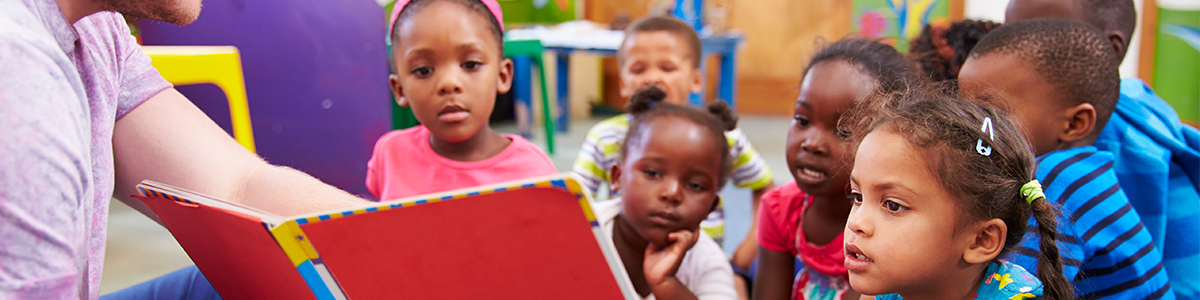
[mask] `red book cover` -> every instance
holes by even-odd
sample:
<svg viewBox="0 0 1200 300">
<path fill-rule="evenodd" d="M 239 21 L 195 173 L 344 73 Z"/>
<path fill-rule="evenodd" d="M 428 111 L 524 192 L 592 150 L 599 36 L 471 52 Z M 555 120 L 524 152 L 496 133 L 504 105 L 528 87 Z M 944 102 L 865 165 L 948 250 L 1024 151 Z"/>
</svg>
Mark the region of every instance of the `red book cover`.
<svg viewBox="0 0 1200 300">
<path fill-rule="evenodd" d="M 356 209 L 289 217 L 282 217 L 154 182 L 139 184 L 144 201 L 152 208 L 224 299 L 576 299 L 638 299 L 610 240 L 603 236 L 591 211 L 588 197 L 571 177 L 556 176 L 365 205 Z"/>
</svg>

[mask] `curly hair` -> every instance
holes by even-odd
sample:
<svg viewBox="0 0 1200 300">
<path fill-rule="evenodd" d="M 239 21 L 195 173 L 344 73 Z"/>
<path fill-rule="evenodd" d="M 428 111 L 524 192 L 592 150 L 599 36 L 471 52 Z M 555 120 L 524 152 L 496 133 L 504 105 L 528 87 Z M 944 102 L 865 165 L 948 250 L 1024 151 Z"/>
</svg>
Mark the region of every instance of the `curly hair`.
<svg viewBox="0 0 1200 300">
<path fill-rule="evenodd" d="M 996 22 L 975 20 L 964 20 L 952 23 L 948 27 L 927 25 L 923 28 L 922 33 L 910 41 L 909 58 L 916 63 L 918 70 L 926 77 L 933 81 L 955 80 L 959 70 L 968 57 L 971 51 L 980 40 L 991 31 L 1002 24 Z"/>
<path fill-rule="evenodd" d="M 892 92 L 904 89 L 913 76 L 912 68 L 902 54 L 889 45 L 865 38 L 844 38 L 835 42 L 823 45 L 824 41 L 819 39 L 817 42 L 820 48 L 811 58 L 809 63 L 804 69 L 802 74 L 806 76 L 811 68 L 819 63 L 827 61 L 843 60 L 848 62 L 870 77 L 878 84 L 878 88 L 883 92 Z"/>
<path fill-rule="evenodd" d="M 1031 146 L 1004 111 L 980 102 L 960 99 L 946 94 L 933 86 L 913 86 L 904 92 L 875 94 L 870 101 L 864 101 L 838 125 L 850 134 L 855 149 L 869 132 L 887 130 L 898 134 L 921 151 L 941 186 L 958 201 L 960 209 L 959 227 L 969 223 L 998 218 L 1006 224 L 1008 230 L 1002 251 L 993 260 L 1003 257 L 1018 245 L 1026 231 L 1030 216 L 1035 219 L 1041 240 L 1037 276 L 1043 282 L 1047 299 L 1072 299 L 1075 294 L 1069 281 L 1064 277 L 1061 255 L 1055 241 L 1057 237 L 1056 217 L 1058 213 L 1056 206 L 1043 197 L 1028 202 L 1020 191 L 1023 185 L 1035 178 L 1036 164 Z M 981 130 L 985 123 L 990 123 L 992 132 Z"/>
</svg>

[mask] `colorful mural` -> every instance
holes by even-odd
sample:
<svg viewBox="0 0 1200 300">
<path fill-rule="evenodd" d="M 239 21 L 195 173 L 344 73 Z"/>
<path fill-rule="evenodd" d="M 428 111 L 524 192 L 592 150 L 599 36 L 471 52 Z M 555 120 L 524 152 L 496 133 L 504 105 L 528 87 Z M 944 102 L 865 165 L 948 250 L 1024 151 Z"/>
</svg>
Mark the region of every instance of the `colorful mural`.
<svg viewBox="0 0 1200 300">
<path fill-rule="evenodd" d="M 949 24 L 949 0 L 854 0 L 851 29 L 854 34 L 864 37 L 883 38 L 885 42 L 891 43 L 896 46 L 899 51 L 906 52 L 908 48 L 907 41 L 918 35 L 926 24 Z"/>
</svg>

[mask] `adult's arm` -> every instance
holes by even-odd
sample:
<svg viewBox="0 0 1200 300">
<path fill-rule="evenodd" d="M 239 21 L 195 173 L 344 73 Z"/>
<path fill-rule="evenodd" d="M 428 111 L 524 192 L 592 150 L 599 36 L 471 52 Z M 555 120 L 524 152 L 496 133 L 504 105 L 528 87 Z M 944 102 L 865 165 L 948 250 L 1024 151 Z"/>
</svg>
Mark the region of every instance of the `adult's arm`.
<svg viewBox="0 0 1200 300">
<path fill-rule="evenodd" d="M 152 97 L 117 121 L 114 128 L 113 143 L 116 178 L 115 197 L 153 219 L 159 220 L 143 203 L 129 196 L 135 194 L 135 186 L 143 180 L 150 179 L 194 191 L 217 198 L 253 207 L 284 216 L 335 209 L 360 204 L 364 201 L 299 171 L 285 167 L 271 165 L 239 144 L 180 93 L 171 87 Z"/>
</svg>

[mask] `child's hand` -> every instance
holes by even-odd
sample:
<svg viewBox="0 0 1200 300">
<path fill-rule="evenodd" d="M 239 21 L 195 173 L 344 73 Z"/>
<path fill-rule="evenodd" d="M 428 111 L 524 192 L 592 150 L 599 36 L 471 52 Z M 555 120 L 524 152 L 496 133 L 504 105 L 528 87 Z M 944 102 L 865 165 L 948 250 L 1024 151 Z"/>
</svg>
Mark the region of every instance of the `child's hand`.
<svg viewBox="0 0 1200 300">
<path fill-rule="evenodd" d="M 652 289 L 665 283 L 674 277 L 687 251 L 694 246 L 698 239 L 699 235 L 697 231 L 681 230 L 668 234 L 668 244 L 661 247 L 652 243 L 648 245 L 645 252 L 644 267 L 645 276 Z"/>
</svg>

